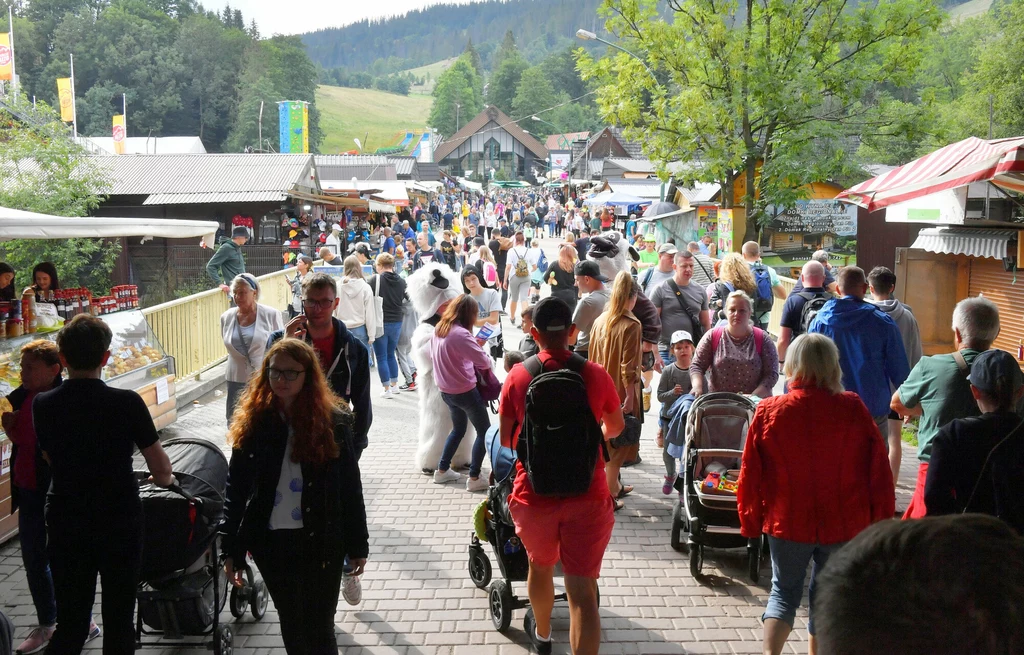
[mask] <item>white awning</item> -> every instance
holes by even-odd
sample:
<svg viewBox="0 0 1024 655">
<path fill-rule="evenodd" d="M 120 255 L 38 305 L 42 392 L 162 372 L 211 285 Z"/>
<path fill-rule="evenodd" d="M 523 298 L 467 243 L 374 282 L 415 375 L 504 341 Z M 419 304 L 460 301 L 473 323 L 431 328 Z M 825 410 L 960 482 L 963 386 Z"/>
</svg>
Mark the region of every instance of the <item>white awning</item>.
<svg viewBox="0 0 1024 655">
<path fill-rule="evenodd" d="M 1018 230 L 972 228 L 953 228 L 939 227 L 922 229 L 911 248 L 946 254 L 959 254 L 976 257 L 1001 259 L 1010 255 L 1009 242 L 1017 240 Z"/>
<path fill-rule="evenodd" d="M 43 239 L 141 237 L 145 239 L 156 237 L 180 239 L 202 237 L 206 245 L 213 246 L 215 234 L 220 226 L 215 222 L 207 221 L 151 218 L 73 217 L 55 216 L 0 207 L 0 242 L 16 239 Z"/>
</svg>

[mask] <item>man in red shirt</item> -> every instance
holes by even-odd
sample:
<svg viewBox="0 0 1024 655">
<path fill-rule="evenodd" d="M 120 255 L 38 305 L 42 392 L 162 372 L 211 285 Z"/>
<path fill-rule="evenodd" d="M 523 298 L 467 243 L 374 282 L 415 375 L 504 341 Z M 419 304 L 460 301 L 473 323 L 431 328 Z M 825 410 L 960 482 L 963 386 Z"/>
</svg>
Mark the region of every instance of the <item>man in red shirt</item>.
<svg viewBox="0 0 1024 655">
<path fill-rule="evenodd" d="M 518 463 L 509 506 L 516 529 L 530 560 L 528 592 L 535 623 L 530 639 L 542 655 L 551 652 L 551 614 L 554 596 L 553 576 L 555 563 L 562 562 L 570 612 L 570 644 L 574 655 L 597 655 L 600 643 L 600 621 L 597 597 L 597 582 L 604 553 L 614 526 L 613 506 L 604 472 L 604 458 L 598 455 L 589 491 L 581 495 L 568 497 L 540 496 L 534 492 L 522 463 Z M 547 297 L 535 306 L 531 334 L 541 350 L 539 357 L 546 370 L 559 370 L 571 355 L 566 345 L 575 332 L 570 309 L 562 299 Z M 597 364 L 586 362 L 582 374 L 592 413 L 601 425 L 605 440 L 618 436 L 625 426 L 619 398 L 609 374 Z M 532 377 L 522 365 L 516 365 L 507 376 L 501 394 L 499 414 L 502 445 L 515 449 L 525 414 L 526 396 Z"/>
</svg>

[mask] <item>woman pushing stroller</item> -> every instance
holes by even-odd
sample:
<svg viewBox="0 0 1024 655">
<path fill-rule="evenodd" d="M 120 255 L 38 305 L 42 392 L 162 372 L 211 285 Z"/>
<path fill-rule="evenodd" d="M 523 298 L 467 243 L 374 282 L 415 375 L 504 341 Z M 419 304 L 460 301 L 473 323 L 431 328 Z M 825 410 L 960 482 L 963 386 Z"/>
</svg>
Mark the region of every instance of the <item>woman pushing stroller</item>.
<svg viewBox="0 0 1024 655">
<path fill-rule="evenodd" d="M 338 653 L 334 622 L 346 555 L 355 575 L 362 574 L 368 552 L 368 536 L 359 470 L 353 448 L 352 415 L 346 404 L 329 390 L 314 349 L 298 339 L 283 339 L 269 349 L 260 371 L 244 393 L 227 438 L 232 447 L 223 526 L 225 569 L 235 585 L 241 584 L 241 568 L 247 551 L 251 553 L 265 581 L 280 616 L 282 637 L 288 655 L 318 655 Z"/>
</svg>

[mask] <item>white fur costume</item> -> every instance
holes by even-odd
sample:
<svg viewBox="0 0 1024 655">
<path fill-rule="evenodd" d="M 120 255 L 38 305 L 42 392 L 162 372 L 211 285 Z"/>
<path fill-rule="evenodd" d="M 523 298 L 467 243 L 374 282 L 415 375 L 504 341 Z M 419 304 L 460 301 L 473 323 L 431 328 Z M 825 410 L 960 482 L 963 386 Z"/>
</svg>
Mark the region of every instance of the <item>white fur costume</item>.
<svg viewBox="0 0 1024 655">
<path fill-rule="evenodd" d="M 602 275 L 608 278 L 610 285 L 620 271 L 629 270 L 630 261 L 638 261 L 639 255 L 618 231 L 607 231 L 591 239 L 591 248 L 587 255 L 587 259 L 598 264 Z"/>
<path fill-rule="evenodd" d="M 432 471 L 436 469 L 447 438 L 452 429 L 452 423 L 448 407 L 443 400 L 434 380 L 433 367 L 430 352 L 430 340 L 434 333 L 434 326 L 421 322 L 414 331 L 411 341 L 411 352 L 417 371 L 417 391 L 419 402 L 418 448 L 415 465 L 418 470 L 428 469 Z M 411 275 L 407 280 L 407 292 L 421 321 L 434 315 L 440 305 L 457 297 L 463 291 L 460 276 L 446 265 L 431 263 Z M 475 436 L 474 428 L 470 425 L 451 463 L 452 468 L 460 468 L 469 463 Z M 439 275 L 448 280 L 448 289 L 443 289 L 431 283 Z"/>
</svg>

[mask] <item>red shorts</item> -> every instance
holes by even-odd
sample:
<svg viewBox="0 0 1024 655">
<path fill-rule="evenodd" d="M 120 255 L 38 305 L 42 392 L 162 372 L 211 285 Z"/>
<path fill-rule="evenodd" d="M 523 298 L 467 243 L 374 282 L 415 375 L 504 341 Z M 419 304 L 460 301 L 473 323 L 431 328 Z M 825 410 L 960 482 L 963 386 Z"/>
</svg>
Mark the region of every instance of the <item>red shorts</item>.
<svg viewBox="0 0 1024 655">
<path fill-rule="evenodd" d="M 915 489 L 914 493 L 906 511 L 902 518 L 903 520 L 923 518 L 927 515 L 927 510 L 924 496 L 929 462 L 920 462 L 918 472 Z"/>
<path fill-rule="evenodd" d="M 566 575 L 597 579 L 600 573 L 603 557 L 614 527 L 613 502 L 609 494 L 596 498 L 588 495 L 566 499 L 556 504 L 544 502 L 529 504 L 520 501 L 513 495 L 509 500 L 509 507 L 517 533 L 527 552 L 530 561 L 541 566 L 553 566 L 560 561 Z"/>
</svg>

